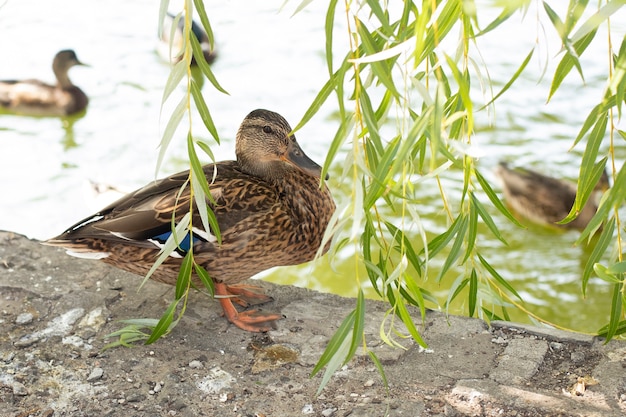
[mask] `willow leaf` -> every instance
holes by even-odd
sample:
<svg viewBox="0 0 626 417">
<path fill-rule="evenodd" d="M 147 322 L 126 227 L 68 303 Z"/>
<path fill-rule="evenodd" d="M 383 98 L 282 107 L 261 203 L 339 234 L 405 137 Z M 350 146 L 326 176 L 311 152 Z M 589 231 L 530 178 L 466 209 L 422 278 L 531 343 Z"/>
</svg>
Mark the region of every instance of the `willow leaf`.
<svg viewBox="0 0 626 417">
<path fill-rule="evenodd" d="M 481 263 L 487 270 L 496 281 L 520 300 L 521 300 L 521 296 L 517 292 L 483 257 L 479 253 L 477 255 Z"/>
<path fill-rule="evenodd" d="M 622 294 L 624 283 L 613 285 L 613 290 L 611 304 L 611 310 L 609 318 L 609 321 L 605 335 L 606 339 L 605 343 L 608 343 L 616 334 L 620 324 L 620 319 L 623 313 Z"/>
<path fill-rule="evenodd" d="M 333 90 L 335 85 L 338 81 L 336 77 L 339 75 L 337 73 L 330 77 L 329 79 L 321 89 L 305 113 L 300 121 L 292 131 L 292 132 L 296 132 L 310 120 L 319 110 L 328 98 Z"/>
<path fill-rule="evenodd" d="M 160 168 L 167 149 L 177 128 L 178 128 L 187 108 L 187 102 L 186 97 L 183 97 L 173 112 L 167 124 L 159 145 L 159 151 L 155 171 L 155 175 L 157 174 Z"/>
<path fill-rule="evenodd" d="M 597 31 L 599 25 L 605 21 L 616 12 L 622 8 L 625 4 L 624 0 L 610 0 L 605 4 L 599 10 L 587 19 L 571 37 L 571 41 L 575 43 L 588 35 L 589 33 Z"/>
<path fill-rule="evenodd" d="M 534 54 L 535 48 L 532 48 L 531 50 L 522 63 L 508 82 L 504 86 L 489 102 L 478 110 L 483 110 L 494 102 L 503 94 L 508 90 L 519 77 L 525 69 Z"/>
<path fill-rule="evenodd" d="M 575 65 L 579 68 L 579 72 L 582 73 L 578 59 L 578 56 L 584 52 L 596 35 L 596 30 L 588 34 L 573 45 L 574 54 L 567 52 L 563 57 L 556 68 L 548 97 L 548 102 L 558 89 L 565 78 Z"/>
<path fill-rule="evenodd" d="M 478 214 L 476 205 L 473 201 L 477 200 L 472 192 L 470 192 L 469 222 L 469 225 L 467 239 L 467 244 L 464 257 L 462 261 L 463 265 L 471 256 L 475 246 L 477 236 L 478 222 Z"/>
<path fill-rule="evenodd" d="M 380 143 L 381 141 L 379 130 L 377 117 L 374 111 L 371 103 L 370 98 L 365 88 L 361 87 L 361 91 L 359 97 L 359 102 L 361 105 L 362 115 L 364 119 L 370 136 L 370 140 L 374 141 L 376 143 Z"/>
<path fill-rule="evenodd" d="M 472 192 L 471 197 L 472 205 L 485 224 L 486 224 L 493 235 L 499 240 L 506 245 L 508 244 L 500 232 L 495 223 L 493 219 L 484 206 L 476 197 Z"/>
<path fill-rule="evenodd" d="M 171 303 L 162 316 L 157 324 L 152 331 L 145 343 L 146 345 L 151 344 L 170 331 L 172 327 L 174 314 L 179 301 L 180 300 L 176 300 Z"/>
<path fill-rule="evenodd" d="M 178 275 L 176 283 L 175 292 L 175 299 L 178 300 L 182 298 L 184 294 L 188 291 L 190 285 L 193 262 L 193 251 L 191 250 L 186 253 L 181 264 Z M 191 241 L 191 235 L 190 238 Z"/>
<path fill-rule="evenodd" d="M 437 278 L 436 277 L 436 282 L 439 283 L 443 277 L 453 265 L 459 257 L 462 246 L 464 242 L 466 233 L 468 228 L 468 220 L 466 215 L 462 214 L 459 217 L 461 218 L 456 235 L 454 242 Z"/>
<path fill-rule="evenodd" d="M 368 349 L 367 352 L 370 357 L 374 363 L 383 381 L 383 383 L 387 392 L 388 394 L 389 392 L 389 387 L 387 378 L 382 365 L 380 361 L 374 352 Z"/>
<path fill-rule="evenodd" d="M 476 270 L 473 267 L 470 276 L 470 284 L 468 298 L 468 308 L 469 312 L 468 313 L 470 317 L 473 317 L 475 312 L 477 303 L 478 281 Z"/>
<path fill-rule="evenodd" d="M 196 34 L 190 33 L 190 39 L 193 52 L 198 67 L 215 88 L 219 91 L 225 94 L 229 94 L 218 82 L 205 58 L 201 47 L 198 40 L 195 35 Z"/>
<path fill-rule="evenodd" d="M 404 232 L 391 223 L 386 221 L 385 224 L 387 228 L 392 235 L 394 239 L 400 245 L 404 248 L 404 253 L 407 257 L 408 260 L 416 271 L 421 277 L 424 262 L 421 260 L 414 249 L 410 239 L 404 234 Z"/>
<path fill-rule="evenodd" d="M 219 145 L 220 141 L 219 136 L 209 110 L 199 88 L 198 84 L 193 80 L 191 80 L 191 92 L 198 111 L 205 126 L 211 135 Z"/>
<path fill-rule="evenodd" d="M 209 41 L 211 50 L 215 50 L 214 39 L 214 35 L 204 6 L 204 2 L 201 0 L 193 0 L 194 6 L 196 11 L 198 12 L 198 16 L 202 25 L 204 29 L 207 34 Z"/>
<path fill-rule="evenodd" d="M 412 337 L 418 344 L 424 348 L 427 348 L 428 346 L 419 333 L 415 326 L 414 322 L 407 309 L 403 301 L 399 299 L 399 302 L 395 306 L 395 311 L 402 320 L 407 329 Z"/>
<path fill-rule="evenodd" d="M 330 0 L 328 6 L 325 22 L 325 36 L 326 34 L 325 51 L 326 61 L 328 69 L 329 75 L 333 75 L 333 32 L 335 17 L 335 13 L 337 4 L 337 0 Z"/>
<path fill-rule="evenodd" d="M 158 31 L 157 33 L 161 34 L 163 30 L 163 24 L 169 5 L 169 0 L 160 0 L 159 10 Z"/>
<path fill-rule="evenodd" d="M 163 246 L 160 250 L 159 255 L 149 271 L 144 278 L 140 286 L 143 286 L 145 283 L 156 270 L 170 255 L 177 247 L 187 233 L 190 220 L 190 214 L 188 211 L 174 228 L 174 232 L 170 235 Z M 187 185 L 186 182 L 183 187 Z"/>
<path fill-rule="evenodd" d="M 359 287 L 356 304 L 355 311 L 355 318 L 353 327 L 351 344 L 345 359 L 344 363 L 354 356 L 356 350 L 359 346 L 361 344 L 364 330 L 365 312 L 365 300 L 363 292 L 361 287 Z"/>
<path fill-rule="evenodd" d="M 564 224 L 573 220 L 578 214 L 591 194 L 602 173 L 602 169 L 599 169 L 595 163 L 598 156 L 599 148 L 604 138 L 606 131 L 608 121 L 608 117 L 601 117 L 598 121 L 590 133 L 582 159 L 577 191 L 575 202 L 566 218 L 557 223 Z"/>
<path fill-rule="evenodd" d="M 502 202 L 495 193 L 490 185 L 479 171 L 475 171 L 476 177 L 485 193 L 494 206 L 514 224 L 521 228 L 525 228 L 511 213 Z"/>
<path fill-rule="evenodd" d="M 377 61 L 369 64 L 371 67 L 372 71 L 381 83 L 396 97 L 400 97 L 396 87 L 391 76 L 391 72 L 389 66 L 383 61 Z M 359 34 L 362 46 L 367 54 L 372 55 L 380 51 L 379 50 L 374 39 L 367 29 L 364 23 L 357 19 L 357 31 Z"/>
<path fill-rule="evenodd" d="M 186 73 L 187 68 L 184 62 L 181 60 L 173 66 L 168 78 L 164 87 L 161 105 L 165 103 L 172 93 L 180 83 Z"/>
<path fill-rule="evenodd" d="M 214 283 L 210 276 L 204 267 L 199 264 L 194 263 L 194 269 L 197 275 L 201 281 L 203 283 L 204 287 L 208 289 L 211 296 L 214 297 L 215 293 Z"/>
</svg>

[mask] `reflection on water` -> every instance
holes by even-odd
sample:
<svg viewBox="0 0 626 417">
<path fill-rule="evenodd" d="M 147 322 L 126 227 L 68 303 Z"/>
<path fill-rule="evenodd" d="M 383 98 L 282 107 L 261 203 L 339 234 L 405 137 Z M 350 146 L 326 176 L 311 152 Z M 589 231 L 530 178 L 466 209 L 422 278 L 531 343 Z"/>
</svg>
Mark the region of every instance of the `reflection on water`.
<svg viewBox="0 0 626 417">
<path fill-rule="evenodd" d="M 170 102 L 161 109 L 162 92 L 170 69 L 155 53 L 158 5 L 148 0 L 93 2 L 70 0 L 36 3 L 25 0 L 5 3 L 0 10 L 0 38 L 15 40 L 0 43 L 0 56 L 13 58 L 0 67 L 0 78 L 43 78 L 49 74 L 49 61 L 59 48 L 72 48 L 91 66 L 88 70 L 72 73 L 72 79 L 91 99 L 85 116 L 65 119 L 35 118 L 0 115 L 0 165 L 5 174 L 0 177 L 0 229 L 15 231 L 37 239 L 49 238 L 94 211 L 92 192 L 84 192 L 89 181 L 112 184 L 129 191 L 153 180 L 160 136 L 173 108 Z M 234 159 L 234 134 L 244 116 L 257 107 L 278 111 L 294 126 L 327 80 L 324 58 L 324 2 L 312 2 L 304 12 L 291 17 L 289 12 L 276 13 L 283 0 L 268 2 L 231 2 L 205 1 L 220 53 L 212 69 L 228 95 L 221 94 L 204 81 L 203 92 L 221 138 L 221 146 L 211 147 L 217 160 Z M 478 130 L 472 141 L 483 175 L 499 190 L 493 170 L 501 158 L 561 178 L 576 179 L 582 150 L 580 146 L 570 151 L 573 139 L 592 105 L 602 96 L 604 66 L 605 54 L 590 47 L 583 61 L 587 83 L 583 85 L 574 74 L 567 78 L 558 94 L 546 105 L 547 77 L 540 82 L 542 66 L 533 64 L 515 87 L 502 96 L 494 110 L 476 115 Z M 478 246 L 482 254 L 523 296 L 535 313 L 562 325 L 587 331 L 595 331 L 607 318 L 607 286 L 592 280 L 588 296 L 581 299 L 580 279 L 587 250 L 574 245 L 578 232 L 557 232 L 537 228 L 519 229 L 494 210 L 490 211 L 509 246 L 505 246 L 484 230 L 479 230 Z M 336 259 L 321 258 L 312 265 L 274 269 L 262 275 L 269 280 L 354 296 L 361 285 L 369 297 L 375 297 L 364 270 L 355 271 L 351 248 L 344 249 Z M 523 20 L 511 21 L 511 36 L 496 32 L 479 40 L 480 50 L 495 85 L 504 85 L 538 37 Z M 325 109 L 297 134 L 300 144 L 315 161 L 322 162 L 336 129 L 331 108 Z M 441 197 L 434 181 L 425 180 L 416 185 L 419 191 L 418 210 L 430 238 L 449 227 L 441 206 Z M 185 131 L 181 129 L 174 137 L 159 177 L 186 168 Z M 466 271 L 462 268 L 451 271 L 440 285 L 434 283 L 444 259 L 436 258 L 430 267 L 424 286 L 445 301 L 447 285 Z M 453 211 L 458 207 L 462 182 L 460 172 L 446 172 L 442 180 Z M 345 156 L 340 154 L 331 170 L 330 186 L 337 201 L 347 199 L 350 191 L 341 181 L 341 162 Z M 197 117 L 192 127 L 194 135 L 213 141 Z M 557 38 L 548 39 L 551 57 L 561 49 Z M 65 20 L 51 19 L 60 8 L 71 12 Z M 616 148 L 619 159 L 626 158 L 623 148 Z M 461 296 L 454 309 L 464 308 Z M 422 247 L 417 236 L 413 244 Z"/>
</svg>

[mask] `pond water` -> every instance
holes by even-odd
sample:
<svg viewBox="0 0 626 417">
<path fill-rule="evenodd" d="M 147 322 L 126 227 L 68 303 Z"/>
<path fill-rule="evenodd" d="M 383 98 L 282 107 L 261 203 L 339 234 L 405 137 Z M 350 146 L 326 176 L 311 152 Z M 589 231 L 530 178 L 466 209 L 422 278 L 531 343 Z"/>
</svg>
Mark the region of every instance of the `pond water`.
<svg viewBox="0 0 626 417">
<path fill-rule="evenodd" d="M 113 185 L 129 191 L 154 179 L 158 144 L 171 107 L 167 104 L 161 115 L 161 96 L 170 68 L 156 53 L 158 2 L 146 0 L 113 0 L 105 2 L 66 0 L 53 1 L 9 0 L 0 5 L 0 79 L 37 78 L 52 82 L 51 61 L 57 50 L 72 48 L 87 66 L 71 69 L 70 78 L 91 97 L 87 113 L 78 119 L 36 118 L 0 115 L 0 229 L 14 231 L 40 240 L 52 237 L 80 219 L 98 210 L 104 203 L 94 197 L 89 181 Z M 324 2 L 314 2 L 304 11 L 290 18 L 295 3 L 278 13 L 282 0 L 255 2 L 235 0 L 229 2 L 205 1 L 216 38 L 218 57 L 212 68 L 228 95 L 222 94 L 205 85 L 203 92 L 223 142 L 212 148 L 217 160 L 234 158 L 234 134 L 245 114 L 258 107 L 278 111 L 295 126 L 327 78 L 324 57 Z M 500 100 L 494 112 L 479 116 L 479 128 L 473 140 L 474 151 L 481 155 L 479 164 L 495 188 L 499 188 L 491 170 L 502 159 L 564 178 L 576 179 L 582 147 L 568 152 L 580 125 L 602 93 L 607 55 L 603 41 L 585 56 L 585 84 L 573 73 L 548 105 L 545 93 L 554 64 L 541 82 L 542 63 L 558 54 L 560 43 L 548 25 L 545 35 L 530 15 L 515 18 L 505 37 L 499 32 L 480 40 L 480 50 L 496 89 L 505 83 L 540 36 L 542 45 L 523 80 Z M 583 331 L 594 331 L 607 320 L 608 288 L 595 279 L 585 300 L 580 296 L 580 281 L 586 250 L 572 245 L 579 233 L 517 228 L 494 212 L 495 219 L 510 244 L 507 248 L 487 234 L 480 242 L 481 251 L 518 290 L 532 311 L 560 325 Z M 317 260 L 314 265 L 274 269 L 262 275 L 265 279 L 351 296 L 356 295 L 357 283 L 349 254 L 342 254 L 330 264 L 328 259 Z M 309 156 L 321 163 L 337 126 L 328 105 L 296 136 Z M 446 230 L 437 188 L 425 185 L 420 213 L 432 234 Z M 187 169 L 185 135 L 181 128 L 169 149 L 159 176 Z M 342 190 L 339 157 L 328 183 L 338 199 Z M 460 187 L 457 172 L 444 176 L 452 205 Z M 444 286 L 424 282 L 424 286 L 445 300 Z M 195 135 L 210 138 L 198 118 L 193 127 Z M 616 150 L 620 161 L 626 157 L 622 146 Z M 436 277 L 436 263 L 429 274 Z"/>
</svg>

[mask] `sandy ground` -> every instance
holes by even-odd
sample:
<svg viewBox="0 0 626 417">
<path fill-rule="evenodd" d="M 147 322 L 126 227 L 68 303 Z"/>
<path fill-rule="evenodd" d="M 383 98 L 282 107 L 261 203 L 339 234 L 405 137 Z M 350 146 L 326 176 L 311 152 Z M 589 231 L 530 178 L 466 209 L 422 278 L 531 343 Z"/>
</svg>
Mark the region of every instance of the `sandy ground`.
<svg viewBox="0 0 626 417">
<path fill-rule="evenodd" d="M 174 295 L 170 287 L 150 281 L 138 292 L 140 278 L 98 262 L 71 258 L 61 250 L 44 246 L 11 232 L 0 232 L 0 416 L 382 416 L 617 416 L 626 414 L 626 343 L 618 342 L 604 343 L 587 336 L 494 322 L 490 329 L 484 321 L 429 312 L 420 328 L 430 348 L 425 351 L 409 339 L 396 338 L 405 348 L 393 348 L 381 342 L 378 329 L 388 307 L 383 303 L 367 301 L 365 343 L 382 361 L 389 385 L 388 391 L 373 362 L 361 351 L 332 377 L 326 388 L 316 396 L 323 372 L 311 378 L 310 373 L 337 327 L 355 304 L 353 300 L 288 286 L 278 286 L 258 281 L 275 300 L 263 306 L 264 311 L 281 312 L 285 317 L 271 333 L 251 334 L 233 327 L 222 317 L 219 305 L 201 293 L 193 294 L 183 319 L 171 334 L 152 345 L 101 350 L 109 342 L 103 337 L 121 328 L 120 319 L 147 317 L 159 318 Z"/>
</svg>

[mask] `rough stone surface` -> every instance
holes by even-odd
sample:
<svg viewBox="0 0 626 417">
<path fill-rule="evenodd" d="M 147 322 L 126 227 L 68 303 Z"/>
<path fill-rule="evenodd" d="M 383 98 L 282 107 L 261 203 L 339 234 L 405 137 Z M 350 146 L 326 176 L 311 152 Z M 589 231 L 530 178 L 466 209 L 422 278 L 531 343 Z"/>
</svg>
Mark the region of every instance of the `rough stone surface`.
<svg viewBox="0 0 626 417">
<path fill-rule="evenodd" d="M 422 323 L 417 311 L 412 312 L 429 349 L 423 349 L 409 339 L 395 338 L 405 349 L 391 347 L 379 341 L 379 325 L 387 310 L 386 304 L 367 300 L 365 336 L 367 345 L 382 362 L 389 385 L 388 392 L 372 360 L 363 352 L 334 374 L 326 388 L 316 396 L 323 372 L 311 378 L 310 373 L 337 327 L 356 304 L 352 300 L 293 287 L 255 281 L 275 299 L 261 308 L 286 315 L 272 332 L 251 335 L 232 326 L 222 317 L 219 305 L 199 292 L 191 295 L 184 318 L 171 334 L 150 345 L 102 350 L 109 341 L 103 337 L 123 327 L 118 320 L 160 316 L 173 298 L 173 288 L 149 281 L 138 291 L 141 278 L 98 262 L 71 258 L 61 250 L 44 246 L 13 233 L 0 231 L 0 416 L 293 416 L 584 416 L 620 416 L 626 413 L 626 343 L 616 341 L 606 344 L 588 336 L 500 322 L 487 326 L 483 321 L 428 312 Z"/>
</svg>

